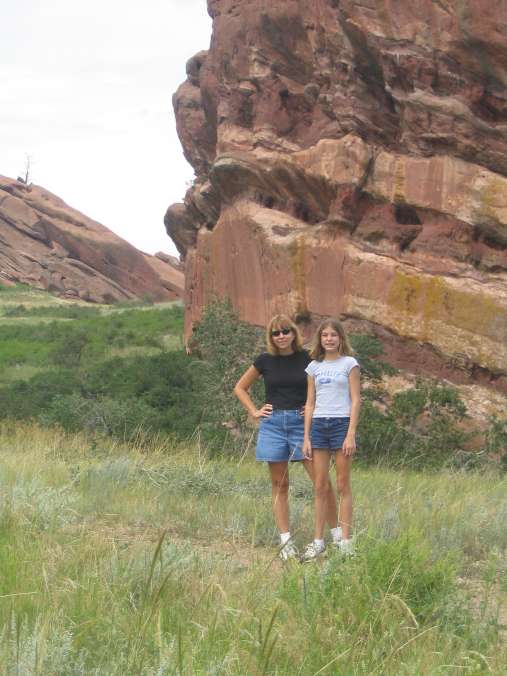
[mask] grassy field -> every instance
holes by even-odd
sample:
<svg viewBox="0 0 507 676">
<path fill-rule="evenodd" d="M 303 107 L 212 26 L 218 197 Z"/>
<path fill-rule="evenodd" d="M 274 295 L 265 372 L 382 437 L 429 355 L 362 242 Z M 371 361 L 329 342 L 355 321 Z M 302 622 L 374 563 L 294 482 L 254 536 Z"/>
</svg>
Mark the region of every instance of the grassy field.
<svg viewBox="0 0 507 676">
<path fill-rule="evenodd" d="M 65 300 L 41 290 L 34 289 L 28 285 L 20 284 L 16 284 L 12 286 L 5 286 L 0 283 L 0 309 L 4 309 L 12 304 L 16 305 L 23 304 L 30 307 L 45 306 L 64 306 L 69 305 L 69 301 Z M 82 306 L 86 305 L 83 301 Z"/>
<path fill-rule="evenodd" d="M 182 340 L 183 310 L 180 303 L 149 304 L 128 303 L 111 306 L 81 305 L 22 287 L 1 290 L 0 295 L 0 419 L 38 420 L 48 424 L 58 424 L 71 431 L 82 429 L 124 437 L 134 434 L 140 422 L 156 431 L 175 432 L 177 427 L 181 435 L 188 435 L 199 413 L 196 409 L 190 422 L 181 415 L 185 405 L 182 389 L 189 397 L 191 360 L 185 353 Z"/>
<path fill-rule="evenodd" d="M 240 427 L 244 412 L 231 409 L 231 387 L 238 375 L 229 369 L 231 351 L 241 356 L 236 371 L 249 364 L 257 337 L 221 306 L 201 324 L 201 356 L 187 357 L 181 341 L 183 315 L 181 305 L 82 306 L 20 287 L 0 291 L 0 669 L 1 675 L 226 675 L 230 674 L 371 675 L 505 674 L 507 670 L 507 484 L 500 465 L 476 465 L 484 471 L 408 472 L 412 457 L 462 443 L 456 424 L 462 406 L 451 389 L 423 383 L 392 402 L 392 411 L 381 412 L 372 393 L 364 393 L 366 415 L 362 421 L 362 457 L 373 466 L 355 466 L 353 481 L 356 511 L 356 557 L 344 561 L 335 553 L 312 565 L 282 564 L 278 558 L 266 468 L 253 462 L 252 430 Z M 312 489 L 299 466 L 291 476 L 292 531 L 301 547 L 312 538 Z M 358 337 L 364 372 L 382 371 L 376 347 L 368 337 Z M 420 411 L 430 412 L 431 425 L 417 437 L 408 432 Z M 505 422 L 489 446 L 499 453 L 507 435 Z M 379 440 L 392 452 L 396 442 L 400 449 L 390 470 Z M 235 436 L 224 431 L 223 421 L 233 419 Z M 394 420 L 405 420 L 405 428 L 395 427 Z"/>
<path fill-rule="evenodd" d="M 277 558 L 266 469 L 255 464 L 247 448 L 233 459 L 210 459 L 197 440 L 183 444 L 168 439 L 124 445 L 18 423 L 3 424 L 0 440 L 0 617 L 0 662 L 4 674 L 414 674 L 504 674 L 507 666 L 507 566 L 505 561 L 507 509 L 505 480 L 493 475 L 425 474 L 357 469 L 354 476 L 357 531 L 357 557 L 346 561 L 332 554 L 318 564 L 284 566 Z M 311 538 L 312 507 L 311 488 L 298 467 L 292 476 L 293 529 L 301 546 Z"/>
</svg>

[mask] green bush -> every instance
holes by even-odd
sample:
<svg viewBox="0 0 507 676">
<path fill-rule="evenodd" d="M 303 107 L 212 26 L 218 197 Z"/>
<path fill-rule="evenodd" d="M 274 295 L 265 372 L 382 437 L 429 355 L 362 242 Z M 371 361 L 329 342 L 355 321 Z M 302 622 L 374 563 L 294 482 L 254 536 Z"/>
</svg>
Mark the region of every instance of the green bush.
<svg viewBox="0 0 507 676">
<path fill-rule="evenodd" d="M 92 335 L 84 328 L 80 326 L 76 327 L 71 327 L 65 334 L 56 344 L 53 349 L 50 356 L 52 361 L 55 365 L 61 365 L 67 368 L 71 368 L 79 366 L 84 348 L 91 343 Z"/>
<path fill-rule="evenodd" d="M 502 471 L 507 472 L 507 418 L 500 418 L 494 415 L 489 418 L 489 424 L 486 436 L 486 452 L 496 458 Z"/>
<path fill-rule="evenodd" d="M 247 368 L 251 365 L 256 354 L 264 349 L 264 333 L 260 328 L 254 327 L 240 320 L 232 307 L 230 301 L 215 300 L 205 308 L 201 320 L 195 327 L 191 343 L 194 351 L 200 359 L 198 366 L 199 370 L 198 375 L 200 402 L 202 412 L 201 425 L 210 438 L 215 433 L 224 441 L 228 438 L 224 426 L 224 422 L 237 432 L 246 433 L 246 417 L 244 409 L 233 394 L 234 385 Z M 252 396 L 259 402 L 263 385 L 259 384 L 252 389 Z"/>
<path fill-rule="evenodd" d="M 6 386 L 0 388 L 0 417 L 22 420 L 36 417 L 49 406 L 55 397 L 68 395 L 81 390 L 79 374 L 73 369 L 60 368 L 37 374 L 27 381 L 17 381 Z"/>
<path fill-rule="evenodd" d="M 368 396 L 364 398 L 359 426 L 361 445 L 359 458 L 366 464 L 377 463 L 398 466 L 408 466 L 414 469 L 437 469 L 446 465 L 455 453 L 460 452 L 469 436 L 458 426 L 465 416 L 466 410 L 455 388 L 418 380 L 415 387 L 396 394 L 388 408 Z"/>
<path fill-rule="evenodd" d="M 351 334 L 350 339 L 351 344 L 361 365 L 361 375 L 371 380 L 379 380 L 384 373 L 392 375 L 396 373 L 396 369 L 379 359 L 383 353 L 383 347 L 381 342 L 376 338 L 372 336 L 363 334 Z"/>
<path fill-rule="evenodd" d="M 181 352 L 169 352 L 153 356 L 126 358 L 117 358 L 101 362 L 83 372 L 82 379 L 83 390 L 88 397 L 105 397 L 122 401 L 127 400 L 138 401 L 158 415 L 149 416 L 154 432 L 163 431 L 172 432 L 184 437 L 191 435 L 200 422 L 202 400 L 199 389 L 199 370 L 197 360 Z"/>
<path fill-rule="evenodd" d="M 77 431 L 84 430 L 93 434 L 108 435 L 119 439 L 128 441 L 140 433 L 149 436 L 162 427 L 161 414 L 143 401 L 134 398 L 114 399 L 110 397 L 87 398 L 75 393 L 69 395 L 59 395 L 54 398 L 48 408 L 38 417 L 43 424 L 57 424 L 69 431 Z"/>
<path fill-rule="evenodd" d="M 14 383 L 0 389 L 0 417 L 20 419 L 38 418 L 48 424 L 58 424 L 68 430 L 84 429 L 123 438 L 129 437 L 135 428 L 141 426 L 147 435 L 162 432 L 173 433 L 183 437 L 191 436 L 200 422 L 202 399 L 197 395 L 195 375 L 195 361 L 184 353 L 166 352 L 156 356 L 108 360 L 100 362 L 91 369 L 58 368 L 38 374 L 27 381 Z"/>
<path fill-rule="evenodd" d="M 24 317 L 27 313 L 27 307 L 22 304 L 18 305 L 13 305 L 5 307 L 2 314 L 6 317 Z"/>
</svg>

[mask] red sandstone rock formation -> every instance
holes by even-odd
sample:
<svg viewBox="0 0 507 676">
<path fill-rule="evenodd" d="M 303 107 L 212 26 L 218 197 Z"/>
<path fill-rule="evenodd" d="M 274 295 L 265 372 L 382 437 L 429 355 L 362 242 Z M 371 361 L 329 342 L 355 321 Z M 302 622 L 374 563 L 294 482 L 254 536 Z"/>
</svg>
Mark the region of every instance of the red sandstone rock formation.
<svg viewBox="0 0 507 676">
<path fill-rule="evenodd" d="M 507 3 L 501 0 L 295 0 L 207 0 L 214 28 L 209 52 L 201 52 L 187 63 L 188 78 L 173 97 L 178 129 L 186 157 L 193 165 L 198 177 L 182 203 L 168 208 L 165 226 L 186 261 L 187 332 L 212 294 L 228 295 L 244 319 L 262 325 L 274 311 L 286 310 L 303 318 L 340 314 L 349 324 L 380 336 L 392 362 L 415 372 L 436 373 L 459 382 L 480 381 L 507 391 Z"/>
<path fill-rule="evenodd" d="M 106 303 L 149 295 L 155 300 L 170 300 L 182 297 L 183 285 L 183 272 L 177 260 L 164 254 L 150 256 L 141 252 L 103 226 L 71 208 L 56 196 L 37 186 L 28 186 L 18 181 L 0 176 L 0 283 L 23 282 L 35 287 L 56 292 L 62 295 L 95 302 Z"/>
</svg>

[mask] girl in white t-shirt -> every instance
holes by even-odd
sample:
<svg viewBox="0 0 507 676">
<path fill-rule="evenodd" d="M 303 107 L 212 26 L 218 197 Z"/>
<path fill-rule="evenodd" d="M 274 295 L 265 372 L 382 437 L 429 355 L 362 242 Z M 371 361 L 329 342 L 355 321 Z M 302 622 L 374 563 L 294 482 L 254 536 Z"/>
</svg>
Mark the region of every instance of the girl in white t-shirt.
<svg viewBox="0 0 507 676">
<path fill-rule="evenodd" d="M 342 325 L 337 319 L 325 319 L 318 328 L 310 355 L 313 360 L 306 368 L 308 378 L 307 399 L 305 407 L 305 424 L 303 450 L 305 457 L 313 460 L 315 496 L 315 525 L 314 540 L 307 547 L 302 557 L 304 561 L 313 560 L 325 551 L 323 535 L 331 453 L 335 456 L 337 490 L 340 498 L 339 521 L 342 531 L 338 547 L 343 554 L 351 554 L 352 495 L 350 481 L 351 462 L 356 449 L 356 432 L 360 408 L 360 383 L 359 364 L 352 355 L 352 350 Z"/>
</svg>

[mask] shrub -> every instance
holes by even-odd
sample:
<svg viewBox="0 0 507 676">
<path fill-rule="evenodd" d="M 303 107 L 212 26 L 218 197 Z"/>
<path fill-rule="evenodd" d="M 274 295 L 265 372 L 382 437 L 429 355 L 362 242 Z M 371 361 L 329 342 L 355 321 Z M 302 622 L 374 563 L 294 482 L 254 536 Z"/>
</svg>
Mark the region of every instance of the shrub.
<svg viewBox="0 0 507 676">
<path fill-rule="evenodd" d="M 45 424 L 58 424 L 68 431 L 75 431 L 84 430 L 91 433 L 111 436 L 126 441 L 130 440 L 140 432 L 148 434 L 152 433 L 161 427 L 160 413 L 141 400 L 135 399 L 125 399 L 121 400 L 108 397 L 94 398 L 87 398 L 74 394 L 55 397 L 50 405 L 40 417 L 41 422 Z"/>
<path fill-rule="evenodd" d="M 500 418 L 494 415 L 489 418 L 489 426 L 486 435 L 486 452 L 496 458 L 499 463 L 502 470 L 507 472 L 507 418 Z"/>
<path fill-rule="evenodd" d="M 36 477 L 29 480 L 18 477 L 17 481 L 11 488 L 7 503 L 9 508 L 12 513 L 23 516 L 24 520 L 41 530 L 45 530 L 55 523 L 62 525 L 73 522 L 76 512 L 72 509 L 75 499 L 68 486 L 57 487 L 45 486 Z"/>
<path fill-rule="evenodd" d="M 53 349 L 51 354 L 51 358 L 54 364 L 70 368 L 79 366 L 84 348 L 88 345 L 91 340 L 91 335 L 82 327 L 79 326 L 75 328 L 74 327 L 64 335 L 63 335 Z"/>
<path fill-rule="evenodd" d="M 26 316 L 27 312 L 27 307 L 22 304 L 18 305 L 14 305 L 8 306 L 4 308 L 3 313 L 5 317 L 19 317 Z"/>
<path fill-rule="evenodd" d="M 239 378 L 251 364 L 256 354 L 263 348 L 263 331 L 240 320 L 229 301 L 215 300 L 206 307 L 201 320 L 196 326 L 192 338 L 192 348 L 200 358 L 198 365 L 198 380 L 202 414 L 201 423 L 205 432 L 212 436 L 222 430 L 221 438 L 225 437 L 224 422 L 240 433 L 245 431 L 246 419 L 244 409 L 232 393 L 234 386 Z M 253 389 L 253 398 L 261 396 L 259 386 Z"/>
<path fill-rule="evenodd" d="M 428 468 L 436 469 L 445 466 L 454 454 L 462 449 L 468 435 L 460 428 L 459 423 L 465 416 L 465 407 L 456 390 L 450 387 L 419 380 L 415 387 L 396 394 L 390 406 L 384 410 L 367 396 L 363 403 L 359 428 L 361 443 L 361 451 L 359 457 L 363 462 L 407 466 L 417 469 Z"/>
<path fill-rule="evenodd" d="M 383 353 L 383 347 L 381 342 L 373 336 L 361 334 L 351 334 L 350 341 L 360 363 L 362 376 L 374 380 L 379 380 L 384 373 L 392 375 L 397 372 L 393 367 L 378 359 Z"/>
<path fill-rule="evenodd" d="M 82 429 L 95 433 L 106 434 L 123 439 L 131 438 L 140 427 L 147 436 L 161 432 L 174 433 L 181 437 L 187 437 L 193 434 L 201 419 L 200 398 L 196 394 L 194 378 L 194 360 L 182 352 L 167 352 L 150 357 L 118 358 L 100 362 L 90 369 L 72 371 L 74 377 L 63 383 L 56 378 L 56 387 L 47 398 L 35 397 L 32 388 L 34 379 L 25 384 L 24 391 L 28 396 L 24 409 L 25 417 L 37 417 L 46 424 L 60 424 L 65 430 L 76 431 Z M 42 373 L 39 377 L 39 382 L 48 382 Z"/>
<path fill-rule="evenodd" d="M 0 418 L 28 419 L 35 417 L 50 405 L 55 396 L 67 395 L 80 390 L 80 382 L 79 375 L 74 369 L 56 369 L 37 374 L 27 381 L 17 381 L 0 389 Z"/>
</svg>

